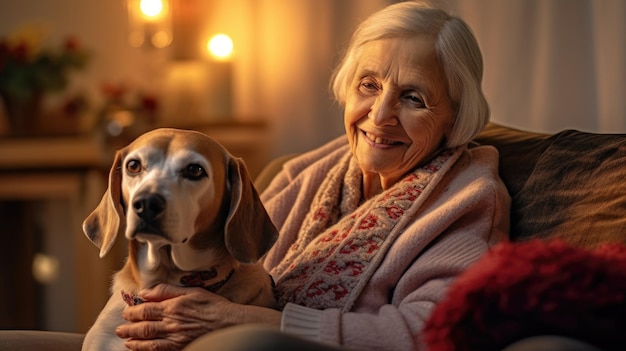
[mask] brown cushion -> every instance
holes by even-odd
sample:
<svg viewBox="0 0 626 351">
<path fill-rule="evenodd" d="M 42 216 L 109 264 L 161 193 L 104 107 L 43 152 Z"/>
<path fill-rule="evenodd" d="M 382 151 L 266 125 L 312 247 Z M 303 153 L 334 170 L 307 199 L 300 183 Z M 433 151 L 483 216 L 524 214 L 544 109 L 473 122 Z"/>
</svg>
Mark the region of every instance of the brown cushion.
<svg viewBox="0 0 626 351">
<path fill-rule="evenodd" d="M 509 190 L 512 197 L 511 222 L 511 240 L 560 237 L 578 246 L 595 247 L 598 243 L 607 241 L 626 243 L 626 134 L 597 134 L 568 130 L 550 136 L 533 133 L 529 134 L 499 126 L 491 126 L 477 139 L 477 143 L 495 145 L 500 151 L 501 162 L 500 169 L 502 178 Z"/>
<path fill-rule="evenodd" d="M 42 351 L 77 351 L 81 350 L 84 334 L 74 333 L 43 331 L 29 330 L 0 330 L 0 351 L 31 351 L 35 350 Z"/>
<path fill-rule="evenodd" d="M 522 189 L 527 179 L 532 172 L 538 159 L 545 150 L 551 143 L 548 139 L 550 135 L 523 131 L 490 123 L 475 140 L 478 144 L 493 145 L 498 149 L 500 156 L 499 172 L 511 195 L 513 197 Z"/>
</svg>

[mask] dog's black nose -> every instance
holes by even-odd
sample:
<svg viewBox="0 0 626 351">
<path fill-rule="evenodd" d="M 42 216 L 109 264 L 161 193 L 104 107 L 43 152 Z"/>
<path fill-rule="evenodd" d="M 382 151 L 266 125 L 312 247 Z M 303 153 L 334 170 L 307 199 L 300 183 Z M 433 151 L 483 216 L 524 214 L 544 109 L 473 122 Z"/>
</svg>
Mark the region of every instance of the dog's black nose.
<svg viewBox="0 0 626 351">
<path fill-rule="evenodd" d="M 134 200 L 133 205 L 136 214 L 141 218 L 146 221 L 153 220 L 161 214 L 165 209 L 166 205 L 166 201 L 164 197 L 158 194 L 147 194 L 143 195 L 140 195 Z"/>
</svg>

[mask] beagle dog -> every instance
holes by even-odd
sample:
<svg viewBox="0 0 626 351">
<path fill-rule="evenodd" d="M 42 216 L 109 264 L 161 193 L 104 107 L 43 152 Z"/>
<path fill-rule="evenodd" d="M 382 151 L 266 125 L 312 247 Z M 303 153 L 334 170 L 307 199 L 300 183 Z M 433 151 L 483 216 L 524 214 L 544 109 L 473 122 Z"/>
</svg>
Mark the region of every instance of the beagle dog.
<svg viewBox="0 0 626 351">
<path fill-rule="evenodd" d="M 123 341 L 115 335 L 115 328 L 124 322 L 122 312 L 125 306 L 144 302 L 137 295 L 138 291 L 162 283 L 204 288 L 239 303 L 273 307 L 275 303 L 272 279 L 258 261 L 275 241 L 278 234 L 259 198 L 242 160 L 234 157 L 221 145 L 201 132 L 164 128 L 148 132 L 117 152 L 109 176 L 108 188 L 98 206 L 83 222 L 83 229 L 86 235 L 100 250 L 100 257 L 104 257 L 110 250 L 119 235 L 124 235 L 129 243 L 128 257 L 122 269 L 114 275 L 111 297 L 86 335 L 82 350 L 124 350 Z"/>
</svg>

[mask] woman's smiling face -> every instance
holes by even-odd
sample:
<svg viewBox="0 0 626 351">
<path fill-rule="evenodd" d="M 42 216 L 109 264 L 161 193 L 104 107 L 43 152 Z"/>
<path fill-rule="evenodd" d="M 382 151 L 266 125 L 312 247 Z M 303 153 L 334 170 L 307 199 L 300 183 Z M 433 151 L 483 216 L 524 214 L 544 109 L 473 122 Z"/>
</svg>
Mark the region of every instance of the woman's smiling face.
<svg viewBox="0 0 626 351">
<path fill-rule="evenodd" d="M 344 123 L 352 151 L 364 173 L 364 187 L 368 188 L 368 178 L 379 178 L 381 187 L 385 189 L 392 185 L 408 172 L 429 159 L 442 144 L 446 135 L 450 134 L 454 121 L 454 115 L 449 97 L 444 72 L 438 62 L 433 41 L 425 36 L 409 39 L 383 39 L 367 43 L 362 47 L 361 60 L 358 64 L 354 78 L 349 86 L 345 102 Z"/>
</svg>

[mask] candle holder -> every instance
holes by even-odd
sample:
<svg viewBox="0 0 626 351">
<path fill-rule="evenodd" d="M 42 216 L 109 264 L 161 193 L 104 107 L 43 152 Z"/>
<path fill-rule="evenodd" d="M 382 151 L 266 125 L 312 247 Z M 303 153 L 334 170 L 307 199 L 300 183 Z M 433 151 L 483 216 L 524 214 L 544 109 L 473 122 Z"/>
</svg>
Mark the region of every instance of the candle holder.
<svg viewBox="0 0 626 351">
<path fill-rule="evenodd" d="M 172 17 L 170 5 L 168 0 L 127 0 L 127 5 L 129 25 L 129 44 L 137 48 L 145 46 L 153 48 L 161 49 L 170 45 L 173 37 L 172 30 Z"/>
<path fill-rule="evenodd" d="M 175 60 L 168 64 L 168 72 L 164 86 L 166 92 L 163 106 L 165 117 L 183 125 L 190 124 L 231 121 L 233 114 L 233 64 L 232 60 L 233 42 L 229 37 L 223 34 L 217 34 L 206 45 L 206 54 L 202 58 L 190 60 Z"/>
</svg>

